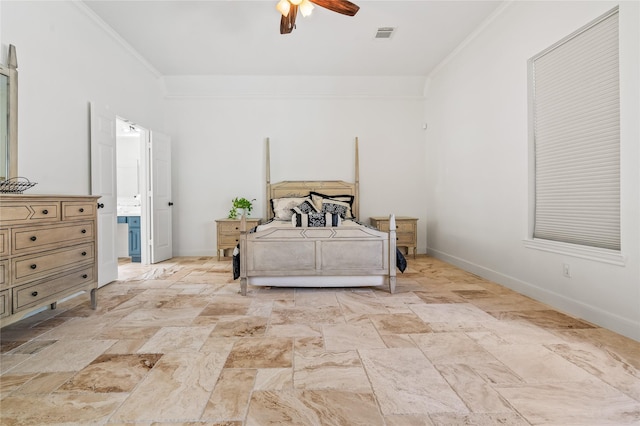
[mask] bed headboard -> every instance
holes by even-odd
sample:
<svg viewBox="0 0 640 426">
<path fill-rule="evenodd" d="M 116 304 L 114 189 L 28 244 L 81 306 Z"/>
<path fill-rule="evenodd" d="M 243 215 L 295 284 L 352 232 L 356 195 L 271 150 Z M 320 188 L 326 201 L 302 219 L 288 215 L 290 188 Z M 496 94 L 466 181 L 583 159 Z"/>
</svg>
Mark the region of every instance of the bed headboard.
<svg viewBox="0 0 640 426">
<path fill-rule="evenodd" d="M 270 153 L 269 140 L 267 137 L 266 142 L 266 195 L 267 221 L 273 217 L 270 200 L 276 198 L 300 196 L 306 196 L 313 192 L 317 192 L 328 195 L 350 195 L 354 196 L 354 201 L 352 206 L 352 210 L 355 217 L 359 219 L 359 167 L 358 138 L 355 139 L 355 182 L 351 183 L 342 181 L 284 181 L 272 184 L 270 180 Z"/>
</svg>

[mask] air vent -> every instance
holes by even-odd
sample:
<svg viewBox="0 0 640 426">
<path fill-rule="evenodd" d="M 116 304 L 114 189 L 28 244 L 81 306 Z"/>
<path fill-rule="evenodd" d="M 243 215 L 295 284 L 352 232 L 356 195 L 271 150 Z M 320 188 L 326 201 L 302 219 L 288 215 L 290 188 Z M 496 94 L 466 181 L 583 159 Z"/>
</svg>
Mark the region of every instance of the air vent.
<svg viewBox="0 0 640 426">
<path fill-rule="evenodd" d="M 392 37 L 396 28 L 394 27 L 380 27 L 379 29 L 378 27 L 375 37 L 377 39 L 388 39 Z"/>
</svg>

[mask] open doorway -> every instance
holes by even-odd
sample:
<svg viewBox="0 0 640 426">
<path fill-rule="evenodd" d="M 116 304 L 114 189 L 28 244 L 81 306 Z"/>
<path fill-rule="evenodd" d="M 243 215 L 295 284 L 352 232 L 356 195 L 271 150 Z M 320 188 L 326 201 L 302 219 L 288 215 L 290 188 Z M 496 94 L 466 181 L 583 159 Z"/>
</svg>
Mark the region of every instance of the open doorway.
<svg viewBox="0 0 640 426">
<path fill-rule="evenodd" d="M 135 216 L 138 210 L 132 210 L 139 206 L 140 244 L 140 263 L 144 265 L 161 262 L 172 257 L 172 212 L 174 203 L 171 198 L 171 140 L 169 136 L 142 127 L 121 117 L 117 117 L 108 107 L 90 102 L 91 195 L 100 196 L 100 205 L 98 209 L 98 285 L 103 286 L 118 279 L 118 213 Z M 140 153 L 139 161 L 132 161 L 129 167 L 138 171 L 129 171 L 129 176 L 118 179 L 117 141 L 119 132 L 123 140 L 125 134 L 129 134 L 128 139 L 138 141 Z M 118 180 L 136 184 L 126 203 L 118 203 Z M 126 257 L 130 258 L 128 249 Z"/>
<path fill-rule="evenodd" d="M 146 129 L 128 120 L 117 117 L 116 122 L 117 206 L 117 249 L 118 263 L 129 262 L 144 264 L 149 264 L 148 249 L 149 245 L 148 238 L 148 198 L 143 195 L 148 193 L 147 187 L 148 183 L 148 156 L 146 152 L 148 133 Z"/>
</svg>

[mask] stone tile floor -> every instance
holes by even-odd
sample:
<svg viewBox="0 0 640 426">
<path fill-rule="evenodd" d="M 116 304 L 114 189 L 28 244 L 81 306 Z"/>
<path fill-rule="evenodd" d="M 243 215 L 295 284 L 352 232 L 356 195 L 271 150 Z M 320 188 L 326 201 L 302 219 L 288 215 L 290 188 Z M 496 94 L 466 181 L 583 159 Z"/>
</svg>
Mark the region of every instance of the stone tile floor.
<svg viewBox="0 0 640 426">
<path fill-rule="evenodd" d="M 640 425 L 640 343 L 562 313 L 543 304 L 427 256 L 419 256 L 399 278 L 397 292 L 391 296 L 384 288 L 329 289 L 251 288 L 247 297 L 239 296 L 239 283 L 230 279 L 231 261 L 204 257 L 177 258 L 147 267 L 127 262 L 120 264 L 120 280 L 98 290 L 98 310 L 92 310 L 85 294 L 0 330 L 0 425 L 127 425 L 403 425 Z"/>
</svg>

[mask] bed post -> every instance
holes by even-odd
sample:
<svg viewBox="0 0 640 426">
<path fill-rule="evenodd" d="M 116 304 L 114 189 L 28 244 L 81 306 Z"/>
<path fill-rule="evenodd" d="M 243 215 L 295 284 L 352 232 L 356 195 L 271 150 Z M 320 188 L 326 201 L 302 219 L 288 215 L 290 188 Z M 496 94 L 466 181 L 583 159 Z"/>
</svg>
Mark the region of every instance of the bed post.
<svg viewBox="0 0 640 426">
<path fill-rule="evenodd" d="M 395 291 L 396 283 L 396 237 L 396 225 L 395 216 L 391 213 L 389 220 L 389 290 L 392 295 Z"/>
<path fill-rule="evenodd" d="M 357 220 L 361 220 L 359 213 L 359 157 L 358 140 L 358 136 L 355 139 L 355 192 L 354 205 L 353 209 L 354 211 L 354 215 Z"/>
<path fill-rule="evenodd" d="M 271 190 L 270 175 L 270 142 L 268 136 L 266 139 L 266 198 L 265 202 L 266 210 L 266 216 L 267 220 L 271 219 L 272 211 L 270 207 Z"/>
<path fill-rule="evenodd" d="M 246 244 L 247 236 L 247 232 L 246 213 L 243 212 L 241 219 L 240 226 L 240 239 L 239 243 L 240 249 L 240 277 L 241 295 L 246 297 L 247 291 L 247 274 L 246 269 L 247 255 L 247 242 Z"/>
</svg>

